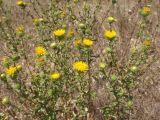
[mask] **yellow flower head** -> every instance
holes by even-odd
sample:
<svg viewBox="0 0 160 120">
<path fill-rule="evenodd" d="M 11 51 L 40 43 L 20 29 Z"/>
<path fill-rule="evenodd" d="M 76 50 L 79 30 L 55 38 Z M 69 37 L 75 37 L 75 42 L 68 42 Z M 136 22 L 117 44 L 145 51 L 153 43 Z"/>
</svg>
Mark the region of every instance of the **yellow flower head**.
<svg viewBox="0 0 160 120">
<path fill-rule="evenodd" d="M 13 77 L 15 74 L 17 70 L 16 67 L 10 66 L 9 68 L 5 70 L 5 73 L 9 76 Z"/>
<path fill-rule="evenodd" d="M 52 80 L 56 80 L 60 78 L 61 74 L 60 76 L 60 73 L 56 72 L 54 74 L 53 72 L 50 76 L 50 77 Z"/>
<path fill-rule="evenodd" d="M 15 3 L 19 6 L 24 7 L 26 6 L 26 3 L 21 0 L 20 0 Z"/>
<path fill-rule="evenodd" d="M 151 8 L 147 6 L 146 6 L 142 8 L 141 13 L 142 15 L 146 16 L 150 14 L 151 10 Z"/>
<path fill-rule="evenodd" d="M 84 45 L 89 47 L 93 45 L 93 41 L 89 39 L 84 38 L 83 41 L 83 43 Z"/>
<path fill-rule="evenodd" d="M 114 30 L 110 31 L 105 31 L 104 36 L 110 40 L 114 39 L 117 35 L 116 31 L 112 31 Z"/>
<path fill-rule="evenodd" d="M 84 72 L 88 70 L 88 66 L 85 62 L 81 61 L 76 61 L 78 62 L 73 63 L 73 69 L 80 72 Z"/>
<path fill-rule="evenodd" d="M 77 46 L 81 45 L 82 42 L 81 39 L 77 39 L 74 41 L 74 45 Z"/>
<path fill-rule="evenodd" d="M 25 29 L 24 30 L 24 26 L 20 25 L 22 26 L 18 26 L 16 29 L 16 32 L 17 34 L 22 33 L 24 33 Z"/>
<path fill-rule="evenodd" d="M 44 55 L 46 53 L 46 49 L 42 47 L 36 47 L 35 50 L 36 55 Z"/>
<path fill-rule="evenodd" d="M 57 37 L 61 37 L 64 36 L 65 32 L 65 29 L 60 29 L 53 31 L 53 35 Z"/>
<path fill-rule="evenodd" d="M 151 40 L 146 39 L 146 41 L 145 39 L 143 43 L 144 45 L 149 47 L 151 44 Z"/>
</svg>

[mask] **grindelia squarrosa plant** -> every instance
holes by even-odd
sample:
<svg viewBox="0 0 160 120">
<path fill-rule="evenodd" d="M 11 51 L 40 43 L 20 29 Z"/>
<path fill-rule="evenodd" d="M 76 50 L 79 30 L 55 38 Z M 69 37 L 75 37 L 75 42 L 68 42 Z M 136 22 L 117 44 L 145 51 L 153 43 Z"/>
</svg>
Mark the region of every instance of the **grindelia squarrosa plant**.
<svg viewBox="0 0 160 120">
<path fill-rule="evenodd" d="M 133 92 L 138 86 L 140 79 L 143 79 L 143 75 L 150 65 L 156 61 L 158 57 L 156 55 L 151 60 L 149 59 L 156 50 L 155 40 L 157 36 L 156 29 L 151 29 L 151 24 L 158 24 L 156 18 L 152 13 L 155 12 L 152 5 L 152 1 L 146 2 L 140 1 L 137 7 L 138 1 L 133 2 L 133 7 L 118 0 L 103 1 L 103 0 L 84 1 L 78 0 L 46 0 L 45 2 L 40 0 L 13 0 L 11 4 L 4 0 L 0 0 L 0 41 L 1 45 L 0 52 L 0 91 L 4 91 L 0 95 L 0 120 L 21 120 L 28 120 L 126 120 L 130 119 L 134 104 L 134 97 Z M 103 103 L 97 102 L 103 100 Z"/>
</svg>

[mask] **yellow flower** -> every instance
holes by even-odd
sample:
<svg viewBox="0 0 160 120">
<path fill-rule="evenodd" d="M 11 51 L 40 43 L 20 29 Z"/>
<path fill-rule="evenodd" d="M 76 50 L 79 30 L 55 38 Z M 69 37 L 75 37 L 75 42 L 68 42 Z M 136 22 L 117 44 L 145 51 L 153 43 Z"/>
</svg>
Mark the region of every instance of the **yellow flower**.
<svg viewBox="0 0 160 120">
<path fill-rule="evenodd" d="M 107 21 L 110 23 L 112 23 L 116 21 L 113 17 L 112 18 L 111 16 L 107 18 Z"/>
<path fill-rule="evenodd" d="M 19 6 L 25 7 L 26 5 L 26 3 L 21 0 L 19 1 L 18 1 L 15 3 Z"/>
<path fill-rule="evenodd" d="M 74 45 L 77 46 L 81 45 L 81 41 L 82 43 L 81 39 L 77 39 L 74 41 Z"/>
<path fill-rule="evenodd" d="M 61 74 L 60 76 L 60 73 L 56 72 L 54 74 L 53 72 L 50 76 L 50 77 L 52 80 L 56 80 L 60 78 Z"/>
<path fill-rule="evenodd" d="M 110 31 L 105 31 L 104 36 L 110 40 L 114 39 L 117 35 L 116 31 L 112 31 L 114 30 Z"/>
<path fill-rule="evenodd" d="M 84 38 L 83 40 L 83 44 L 86 46 L 88 46 L 88 47 L 93 45 L 93 41 L 89 39 Z"/>
<path fill-rule="evenodd" d="M 20 34 L 24 33 L 24 30 L 25 32 L 24 26 L 20 25 L 22 26 L 18 26 L 16 29 L 16 33 L 18 34 Z"/>
<path fill-rule="evenodd" d="M 144 41 L 143 43 L 144 45 L 149 47 L 151 44 L 151 40 L 147 40 L 149 39 L 145 40 Z"/>
<path fill-rule="evenodd" d="M 81 61 L 76 61 L 78 62 L 73 63 L 73 69 L 80 72 L 84 72 L 88 70 L 88 66 L 85 62 Z"/>
<path fill-rule="evenodd" d="M 53 35 L 57 37 L 59 37 L 64 36 L 65 32 L 65 30 L 63 29 L 59 29 L 54 31 L 53 30 Z"/>
<path fill-rule="evenodd" d="M 42 47 L 36 47 L 35 50 L 36 55 L 44 55 L 46 53 L 46 49 Z"/>
<path fill-rule="evenodd" d="M 9 76 L 13 77 L 15 74 L 17 70 L 16 67 L 10 66 L 9 68 L 5 70 L 5 73 Z"/>
<path fill-rule="evenodd" d="M 147 6 L 146 6 L 142 8 L 141 13 L 142 15 L 146 16 L 150 14 L 151 10 L 151 8 Z"/>
</svg>

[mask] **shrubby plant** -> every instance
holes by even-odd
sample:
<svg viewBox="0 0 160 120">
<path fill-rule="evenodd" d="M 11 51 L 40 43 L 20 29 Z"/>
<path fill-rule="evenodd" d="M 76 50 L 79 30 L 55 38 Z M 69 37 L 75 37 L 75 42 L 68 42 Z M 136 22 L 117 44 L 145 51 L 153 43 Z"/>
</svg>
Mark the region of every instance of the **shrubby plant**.
<svg viewBox="0 0 160 120">
<path fill-rule="evenodd" d="M 46 6 L 42 4 L 42 1 L 36 0 L 16 0 L 15 6 L 20 17 L 20 21 L 16 19 L 17 23 L 13 19 L 14 13 L 7 7 L 5 7 L 6 1 L 0 0 L 0 7 L 0 31 L 2 47 L 1 62 L 1 73 L 0 78 L 3 85 L 9 93 L 8 95 L 4 90 L 5 96 L 1 95 L 0 119 L 4 120 L 17 119 L 52 120 L 82 120 L 97 119 L 95 111 L 98 110 L 102 117 L 101 119 L 110 120 L 122 120 L 129 119 L 134 103 L 134 99 L 132 91 L 137 87 L 139 77 L 142 75 L 143 69 L 142 69 L 148 62 L 149 53 L 153 45 L 153 37 L 148 28 L 149 28 L 148 18 L 152 12 L 151 7 L 146 5 L 139 9 L 137 12 L 139 19 L 137 26 L 138 30 L 136 34 L 134 30 L 131 35 L 125 34 L 128 36 L 130 44 L 126 44 L 127 51 L 119 46 L 122 41 L 121 32 L 121 28 L 118 27 L 119 18 L 116 18 L 116 14 L 112 14 L 115 10 L 114 8 L 120 4 L 117 0 L 110 1 L 109 10 L 100 18 L 99 14 L 103 8 L 103 1 L 98 1 L 94 4 L 90 4 L 89 1 L 71 0 L 64 1 L 50 0 L 47 1 Z M 104 104 L 98 108 L 95 107 L 94 102 L 99 93 L 94 88 L 95 81 L 106 83 L 105 90 L 109 92 L 108 100 Z M 135 41 L 131 41 L 132 38 L 136 38 L 138 42 L 134 45 L 131 44 Z M 97 47 L 99 43 L 103 47 Z M 123 56 L 119 55 L 125 51 Z"/>
</svg>

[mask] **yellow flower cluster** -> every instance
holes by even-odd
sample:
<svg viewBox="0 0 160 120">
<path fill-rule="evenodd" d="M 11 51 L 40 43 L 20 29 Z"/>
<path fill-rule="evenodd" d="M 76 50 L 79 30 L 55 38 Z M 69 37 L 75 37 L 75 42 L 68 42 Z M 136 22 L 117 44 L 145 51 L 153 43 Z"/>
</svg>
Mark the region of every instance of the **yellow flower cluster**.
<svg viewBox="0 0 160 120">
<path fill-rule="evenodd" d="M 50 76 L 50 77 L 52 80 L 56 80 L 60 78 L 61 74 L 60 76 L 60 73 L 56 72 L 54 74 L 53 72 Z"/>
<path fill-rule="evenodd" d="M 73 69 L 79 72 L 84 72 L 88 70 L 89 68 L 88 69 L 88 64 L 84 63 L 86 62 L 80 61 L 76 61 L 78 62 L 73 63 Z"/>
<path fill-rule="evenodd" d="M 11 66 L 5 70 L 6 75 L 13 77 L 17 71 L 22 69 L 22 66 L 21 65 L 17 65 L 14 67 L 15 66 Z"/>
<path fill-rule="evenodd" d="M 83 40 L 79 39 L 77 39 L 74 41 L 74 45 L 77 46 L 83 45 L 87 47 L 89 47 L 93 45 L 93 41 L 90 39 L 84 38 Z"/>
<path fill-rule="evenodd" d="M 53 30 L 53 35 L 57 37 L 61 37 L 64 36 L 65 32 L 66 32 L 65 29 L 59 29 L 54 31 Z"/>
<path fill-rule="evenodd" d="M 141 13 L 142 15 L 146 16 L 150 14 L 151 10 L 151 8 L 147 6 L 146 6 L 142 8 Z"/>
<path fill-rule="evenodd" d="M 8 76 L 12 76 L 12 78 L 15 74 L 17 70 L 16 67 L 10 66 L 9 68 L 5 70 L 5 72 Z"/>
<path fill-rule="evenodd" d="M 92 46 L 93 45 L 93 41 L 89 39 L 84 38 L 83 40 L 83 44 L 88 47 Z"/>
<path fill-rule="evenodd" d="M 112 40 L 116 37 L 117 37 L 117 35 L 116 31 L 112 30 L 110 31 L 106 30 L 104 34 L 104 35 L 107 39 Z"/>
<path fill-rule="evenodd" d="M 35 54 L 41 56 L 41 55 L 45 55 L 46 53 L 46 49 L 42 47 L 36 47 L 35 50 Z"/>
</svg>

